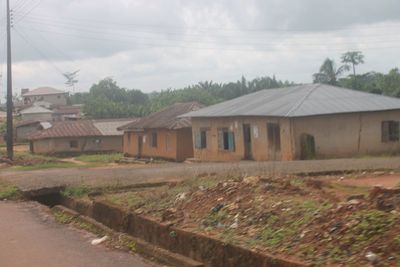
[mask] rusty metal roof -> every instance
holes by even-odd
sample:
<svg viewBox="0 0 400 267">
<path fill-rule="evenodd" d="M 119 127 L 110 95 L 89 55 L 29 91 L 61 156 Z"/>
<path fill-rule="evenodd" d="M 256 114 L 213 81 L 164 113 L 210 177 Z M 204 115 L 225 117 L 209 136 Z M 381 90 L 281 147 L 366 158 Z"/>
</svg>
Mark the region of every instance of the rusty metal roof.
<svg viewBox="0 0 400 267">
<path fill-rule="evenodd" d="M 116 129 L 119 127 L 137 119 L 114 119 L 108 119 L 106 120 L 87 120 L 69 121 L 65 121 L 51 122 L 51 127 L 48 128 L 35 133 L 28 137 L 32 140 L 55 138 L 70 137 L 100 136 L 119 136 L 123 135 L 123 132 Z"/>
<path fill-rule="evenodd" d="M 62 94 L 66 94 L 66 92 L 50 87 L 40 87 L 33 90 L 27 92 L 22 95 L 23 97 L 28 96 L 34 96 L 45 95 Z"/>
<path fill-rule="evenodd" d="M 181 117 L 221 117 L 244 116 L 264 116 L 287 117 L 298 117 L 320 115 L 346 113 L 392 110 L 400 109 L 400 99 L 353 90 L 322 84 L 307 84 L 282 88 L 263 90 L 227 101 L 185 114 Z"/>
<path fill-rule="evenodd" d="M 179 118 L 179 116 L 188 112 L 201 109 L 204 106 L 196 102 L 188 102 L 184 103 L 176 103 L 171 106 L 149 115 L 127 125 L 120 127 L 120 129 L 125 130 L 151 129 L 159 128 L 174 129 L 179 129 L 184 128 L 191 127 L 191 122 L 190 118 Z"/>
</svg>

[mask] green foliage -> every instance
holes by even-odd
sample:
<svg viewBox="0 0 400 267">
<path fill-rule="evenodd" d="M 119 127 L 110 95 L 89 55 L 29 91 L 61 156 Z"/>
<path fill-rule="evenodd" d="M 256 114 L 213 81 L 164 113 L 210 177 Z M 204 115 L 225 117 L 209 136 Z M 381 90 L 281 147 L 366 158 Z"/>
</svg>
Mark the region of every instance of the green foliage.
<svg viewBox="0 0 400 267">
<path fill-rule="evenodd" d="M 80 198 L 86 196 L 91 191 L 89 187 L 85 186 L 70 186 L 72 187 L 67 187 L 62 191 L 61 192 L 62 195 L 68 197 L 75 197 Z"/>
<path fill-rule="evenodd" d="M 320 83 L 334 85 L 338 85 L 338 80 L 339 78 L 344 72 L 349 70 L 349 66 L 347 65 L 343 65 L 337 68 L 335 62 L 331 59 L 327 58 L 323 63 L 320 68 L 319 72 L 314 74 L 313 76 L 314 80 L 314 83 Z"/>
<path fill-rule="evenodd" d="M 7 199 L 15 199 L 17 198 L 19 194 L 18 193 L 18 188 L 12 185 L 2 182 L 0 182 L 0 200 Z"/>
<path fill-rule="evenodd" d="M 91 87 L 89 93 L 78 93 L 71 95 L 69 100 L 71 104 L 84 104 L 83 112 L 90 118 L 116 118 L 136 116 L 142 116 L 154 112 L 178 102 L 183 102 L 196 101 L 206 105 L 210 105 L 250 93 L 263 89 L 276 88 L 290 85 L 294 83 L 280 81 L 273 77 L 262 77 L 247 81 L 243 76 L 240 81 L 220 84 L 209 81 L 203 82 L 180 89 L 169 89 L 147 94 L 142 93 L 140 90 L 129 90 L 119 87 L 115 81 L 109 78 L 100 81 Z"/>
</svg>

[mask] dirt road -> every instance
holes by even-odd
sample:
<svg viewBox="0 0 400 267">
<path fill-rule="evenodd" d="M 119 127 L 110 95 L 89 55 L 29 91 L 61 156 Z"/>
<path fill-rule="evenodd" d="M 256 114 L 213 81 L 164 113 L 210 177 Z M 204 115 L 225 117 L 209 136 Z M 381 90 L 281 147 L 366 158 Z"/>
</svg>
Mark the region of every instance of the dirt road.
<svg viewBox="0 0 400 267">
<path fill-rule="evenodd" d="M 147 267 L 154 267 L 159 266 L 141 258 L 138 256 L 119 251 L 111 250 L 101 245 L 96 246 L 90 245 L 90 240 L 96 237 L 91 234 L 59 224 L 38 204 L 30 202 L 17 203 L 0 201 L 0 266 L 10 266 L 14 267 L 25 266 L 39 267 L 44 266 L 71 267 L 86 267 L 90 266 L 103 267 L 120 267 L 124 266 Z"/>
<path fill-rule="evenodd" d="M 199 174 L 211 173 L 226 174 L 245 174 L 252 175 L 256 174 L 267 175 L 278 175 L 300 173 L 338 171 L 373 170 L 382 169 L 400 169 L 400 157 L 392 157 L 382 158 L 348 159 L 314 160 L 306 161 L 264 162 L 245 161 L 233 163 L 197 163 L 191 164 L 177 163 L 173 163 L 149 165 L 129 165 L 118 167 L 92 168 L 77 168 L 55 169 L 31 171 L 18 171 L 4 170 L 0 171 L 0 179 L 15 183 L 21 190 L 27 190 L 66 185 L 71 185 L 84 184 L 98 186 L 121 185 L 126 185 L 174 180 L 186 179 Z"/>
</svg>

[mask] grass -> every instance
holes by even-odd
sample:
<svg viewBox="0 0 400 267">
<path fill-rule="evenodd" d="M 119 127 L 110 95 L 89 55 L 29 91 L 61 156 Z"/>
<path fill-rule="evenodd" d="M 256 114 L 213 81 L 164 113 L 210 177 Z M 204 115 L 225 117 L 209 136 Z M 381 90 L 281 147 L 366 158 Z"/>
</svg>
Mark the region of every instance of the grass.
<svg viewBox="0 0 400 267">
<path fill-rule="evenodd" d="M 9 183 L 0 182 L 0 200 L 9 199 L 16 199 L 19 197 L 19 193 L 18 188 L 13 185 L 7 184 Z"/>
<path fill-rule="evenodd" d="M 85 186 L 71 186 L 67 187 L 62 191 L 61 192 L 62 195 L 68 197 L 83 198 L 81 197 L 87 196 L 87 194 L 91 192 L 91 189 L 89 187 Z"/>
<path fill-rule="evenodd" d="M 81 155 L 77 157 L 75 157 L 76 160 L 89 163 L 110 163 L 118 161 L 123 158 L 123 154 L 121 153 L 110 153 L 108 154 L 97 154 L 85 155 Z"/>
</svg>

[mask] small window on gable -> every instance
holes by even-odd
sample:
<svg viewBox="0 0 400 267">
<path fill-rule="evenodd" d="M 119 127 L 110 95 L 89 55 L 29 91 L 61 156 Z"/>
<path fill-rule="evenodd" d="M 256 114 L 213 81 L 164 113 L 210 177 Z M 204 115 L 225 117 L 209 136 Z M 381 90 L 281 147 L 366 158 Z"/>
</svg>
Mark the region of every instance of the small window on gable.
<svg viewBox="0 0 400 267">
<path fill-rule="evenodd" d="M 150 143 L 151 147 L 152 147 L 156 148 L 157 146 L 157 132 L 155 131 L 151 133 L 151 138 Z"/>
<path fill-rule="evenodd" d="M 382 135 L 381 138 L 382 142 L 394 142 L 399 141 L 399 134 L 400 126 L 398 121 L 383 121 L 381 125 L 381 131 Z"/>
<path fill-rule="evenodd" d="M 76 140 L 72 140 L 69 142 L 70 148 L 78 148 L 78 141 Z"/>
<path fill-rule="evenodd" d="M 198 149 L 203 149 L 207 148 L 207 129 L 200 129 L 200 130 L 196 132 L 195 137 L 195 148 Z"/>
<path fill-rule="evenodd" d="M 218 130 L 218 140 L 219 150 L 228 151 L 235 151 L 235 142 L 234 133 L 233 131 L 229 131 L 227 128 L 223 128 Z"/>
</svg>

